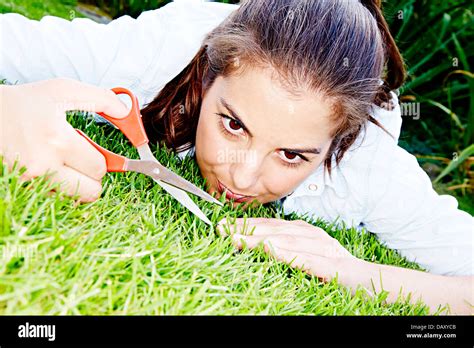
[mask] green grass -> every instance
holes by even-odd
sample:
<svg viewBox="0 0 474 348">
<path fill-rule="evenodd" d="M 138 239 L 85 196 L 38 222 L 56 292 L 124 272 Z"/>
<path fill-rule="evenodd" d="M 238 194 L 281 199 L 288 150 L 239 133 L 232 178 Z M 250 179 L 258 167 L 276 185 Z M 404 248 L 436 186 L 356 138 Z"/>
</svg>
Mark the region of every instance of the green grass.
<svg viewBox="0 0 474 348">
<path fill-rule="evenodd" d="M 74 199 L 59 193 L 48 195 L 51 186 L 44 176 L 20 185 L 18 168 L 10 171 L 2 164 L 0 181 L 0 314 L 316 314 L 421 315 L 429 313 L 424 304 L 411 305 L 405 302 L 385 304 L 386 293 L 370 300 L 361 289 L 354 295 L 335 281 L 326 284 L 270 258 L 261 250 L 236 252 L 229 239 L 220 236 L 212 229 L 190 214 L 150 179 L 137 173 L 107 174 L 101 199 L 90 204 L 77 204 Z M 470 144 L 472 123 L 467 120 L 474 105 L 472 81 L 461 75 L 449 75 L 454 69 L 442 62 L 456 54 L 460 59 L 460 69 L 468 71 L 474 52 L 468 39 L 472 19 L 461 6 L 447 11 L 454 1 L 435 2 L 400 0 L 390 3 L 393 10 L 404 8 L 406 17 L 404 23 L 389 20 L 409 66 L 410 77 L 401 94 L 415 96 L 422 104 L 420 120 L 405 119 L 400 144 L 413 153 L 451 157 L 453 152 L 459 153 Z M 374 262 L 418 269 L 415 264 L 407 262 L 394 251 L 383 247 L 372 234 L 351 229 L 335 229 L 323 221 L 308 221 L 323 228 L 357 257 Z M 0 0 L 0 12 L 18 12 L 36 20 L 47 14 L 69 18 L 76 5 L 76 1 Z M 137 159 L 137 154 L 118 131 L 106 125 L 99 125 L 79 117 L 69 117 L 70 122 L 109 149 Z M 214 224 L 224 217 L 283 217 L 276 207 L 269 205 L 244 211 L 218 207 L 196 200 Z M 168 150 L 154 148 L 159 161 L 204 189 L 204 183 L 194 159 L 188 157 L 182 162 Z M 463 166 L 458 166 L 436 185 L 438 192 L 456 194 L 461 208 L 473 214 L 474 209 L 469 190 L 457 191 L 448 190 L 450 186 L 465 182 L 467 173 Z M 428 101 L 433 100 L 444 106 L 448 113 Z M 285 219 L 301 218 L 294 214 Z"/>
<path fill-rule="evenodd" d="M 423 167 L 437 168 L 432 174 L 433 181 L 445 168 L 454 168 L 440 181 L 433 184 L 438 193 L 447 193 L 456 197 L 460 203 L 460 208 L 473 214 L 474 202 L 472 198 L 474 191 L 474 161 L 468 166 L 465 158 L 460 160 L 459 156 L 474 143 L 474 80 L 472 72 L 474 57 L 474 6 L 471 0 L 395 0 L 384 2 L 384 10 L 389 25 L 407 65 L 408 76 L 407 81 L 401 89 L 401 102 L 420 102 L 420 116 L 418 120 L 408 116 L 403 118 L 403 126 L 399 144 L 411 153 L 415 154 Z"/>
<path fill-rule="evenodd" d="M 76 17 L 83 17 L 75 8 L 77 4 L 77 0 L 4 0 L 0 0 L 0 13 L 15 12 L 36 20 L 40 20 L 43 16 L 48 15 L 56 16 L 68 19 L 72 19 Z"/>
<path fill-rule="evenodd" d="M 338 315 L 366 314 L 371 315 L 415 315 L 428 313 L 428 308 L 422 304 L 413 305 L 403 302 L 385 304 L 386 292 L 370 300 L 361 288 L 353 297 L 347 289 L 336 282 L 323 283 L 301 271 L 293 269 L 267 256 L 262 250 L 236 252 L 229 238 L 221 236 L 187 211 L 148 177 L 134 173 L 109 173 L 103 181 L 103 193 L 101 198 L 93 203 L 77 204 L 75 200 L 60 193 L 48 194 L 52 186 L 44 175 L 28 183 L 19 184 L 19 168 L 10 171 L 4 166 L 0 178 L 0 248 L 3 257 L 0 266 L 0 314 L 273 314 L 286 315 L 309 314 Z M 395 252 L 380 245 L 371 234 L 350 229 L 335 229 L 321 221 L 311 222 L 325 229 L 357 257 L 375 262 L 413 268 L 417 266 L 404 260 Z M 136 150 L 128 144 L 120 132 L 107 125 L 100 125 L 81 117 L 69 116 L 69 120 L 74 126 L 83 130 L 97 142 L 113 151 L 137 158 Z M 277 208 L 271 205 L 256 207 L 244 212 L 240 208 L 220 207 L 195 199 L 214 224 L 224 217 L 282 217 Z M 204 189 L 204 181 L 193 158 L 185 158 L 182 162 L 170 150 L 153 148 L 160 162 Z M 296 214 L 286 219 L 297 219 Z"/>
<path fill-rule="evenodd" d="M 474 141 L 474 80 L 471 70 L 474 59 L 474 44 L 471 39 L 474 35 L 474 6 L 470 0 L 396 0 L 383 2 L 384 13 L 407 65 L 408 71 L 407 83 L 401 88 L 400 101 L 405 102 L 411 101 L 420 103 L 421 118 L 403 117 L 403 125 L 399 145 L 417 157 L 419 162 L 425 169 L 430 168 L 430 174 L 433 180 L 449 165 L 454 168 L 441 181 L 433 183 L 437 193 L 453 195 L 459 201 L 459 208 L 473 214 L 474 210 L 474 202 L 471 197 L 474 193 L 474 159 L 469 166 L 465 163 L 460 164 L 458 158 Z M 83 16 L 76 10 L 77 0 L 0 0 L 0 12 L 17 12 L 37 20 L 46 14 L 68 18 Z M 157 0 L 145 2 L 130 0 L 115 0 L 109 3 L 102 0 L 86 0 L 85 2 L 96 5 L 109 12 L 112 17 L 127 13 L 135 17 L 143 10 L 151 9 L 164 4 L 170 0 Z M 221 0 L 220 2 L 236 3 L 236 0 Z M 453 58 L 457 58 L 457 64 L 453 64 Z M 403 15 L 400 20 L 400 10 Z"/>
</svg>

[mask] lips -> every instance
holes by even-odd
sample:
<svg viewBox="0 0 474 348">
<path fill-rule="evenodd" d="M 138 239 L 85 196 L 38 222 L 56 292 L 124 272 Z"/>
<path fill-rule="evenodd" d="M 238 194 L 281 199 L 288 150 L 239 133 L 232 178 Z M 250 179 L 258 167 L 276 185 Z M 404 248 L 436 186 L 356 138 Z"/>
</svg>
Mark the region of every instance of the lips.
<svg viewBox="0 0 474 348">
<path fill-rule="evenodd" d="M 254 196 L 250 196 L 242 195 L 234 193 L 228 188 L 222 184 L 218 179 L 217 181 L 218 185 L 218 189 L 221 194 L 225 191 L 226 191 L 226 198 L 232 199 L 236 202 L 246 202 L 254 198 Z"/>
</svg>

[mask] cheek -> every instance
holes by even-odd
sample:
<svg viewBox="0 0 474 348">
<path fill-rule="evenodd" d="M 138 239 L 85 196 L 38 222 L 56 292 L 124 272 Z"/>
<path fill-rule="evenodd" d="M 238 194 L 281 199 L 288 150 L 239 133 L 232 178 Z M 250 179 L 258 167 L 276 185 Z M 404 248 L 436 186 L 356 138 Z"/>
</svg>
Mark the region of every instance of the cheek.
<svg viewBox="0 0 474 348">
<path fill-rule="evenodd" d="M 266 186 L 273 195 L 275 199 L 281 198 L 293 192 L 299 184 L 304 181 L 307 176 L 310 175 L 313 170 L 312 168 L 306 169 L 293 170 L 278 166 L 273 167 L 275 168 L 268 168 L 268 171 L 264 177 L 265 178 Z"/>
</svg>

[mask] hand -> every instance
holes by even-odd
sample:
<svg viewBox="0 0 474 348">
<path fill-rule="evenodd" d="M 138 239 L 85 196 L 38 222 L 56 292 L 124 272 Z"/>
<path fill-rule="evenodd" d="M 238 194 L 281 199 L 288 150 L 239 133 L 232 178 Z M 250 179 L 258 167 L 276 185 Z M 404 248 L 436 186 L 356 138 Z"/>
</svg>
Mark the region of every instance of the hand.
<svg viewBox="0 0 474 348">
<path fill-rule="evenodd" d="M 103 112 L 114 117 L 125 117 L 128 112 L 127 108 L 112 91 L 68 79 L 56 79 L 39 82 L 12 86 L 5 85 L 0 87 L 1 106 L 0 121 L 2 128 L 2 133 L 0 139 L 0 154 L 10 169 L 17 159 L 20 167 L 25 166 L 27 170 L 22 176 L 21 180 L 27 180 L 44 174 L 51 173 L 51 183 L 61 183 L 61 190 L 70 195 L 79 194 L 79 201 L 92 201 L 98 198 L 102 190 L 101 181 L 106 172 L 106 165 L 104 157 L 80 135 L 73 128 L 66 120 L 66 110 L 80 110 L 94 112 Z"/>
<path fill-rule="evenodd" d="M 329 281 L 346 265 L 345 261 L 357 260 L 335 239 L 331 237 L 322 229 L 314 226 L 302 220 L 289 221 L 280 219 L 262 218 L 248 218 L 244 228 L 244 219 L 238 218 L 233 226 L 224 219 L 219 222 L 217 229 L 221 235 L 227 235 L 226 229 L 230 231 L 233 244 L 240 250 L 245 245 L 250 248 L 254 248 L 263 243 L 265 252 L 273 256 L 280 261 L 300 269 L 325 281 Z"/>
</svg>

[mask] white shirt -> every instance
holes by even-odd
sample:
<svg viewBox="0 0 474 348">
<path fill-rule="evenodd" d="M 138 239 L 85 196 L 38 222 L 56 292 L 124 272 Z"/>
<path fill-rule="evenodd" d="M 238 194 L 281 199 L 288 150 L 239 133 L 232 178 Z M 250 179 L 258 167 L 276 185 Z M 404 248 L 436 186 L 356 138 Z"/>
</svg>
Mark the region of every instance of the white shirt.
<svg viewBox="0 0 474 348">
<path fill-rule="evenodd" d="M 13 13 L 0 15 L 0 77 L 7 78 L 10 83 L 24 83 L 59 77 L 67 77 L 107 88 L 120 86 L 130 89 L 137 97 L 141 106 L 152 101 L 162 87 L 179 73 L 192 59 L 198 50 L 205 35 L 215 27 L 238 6 L 220 3 L 204 2 L 197 0 L 181 0 L 169 4 L 157 10 L 144 12 L 136 19 L 129 16 L 123 16 L 107 24 L 100 24 L 85 18 L 78 18 L 71 21 L 51 16 L 44 17 L 39 21 L 30 20 L 18 14 Z"/>
<path fill-rule="evenodd" d="M 402 119 L 396 96 L 392 91 L 397 107 L 390 112 L 374 105 L 372 114 L 396 139 L 390 137 L 371 122 L 345 155 L 341 163 L 333 169 L 332 177 L 324 175 L 322 165 L 297 187 L 293 193 L 280 201 L 284 214 L 295 213 L 359 228 L 363 227 L 375 234 L 381 242 L 432 273 L 450 275 L 474 275 L 474 218 L 467 213 L 457 209 L 457 199 L 448 195 L 438 195 L 433 189 L 430 179 L 418 164 L 416 158 L 397 145 Z M 122 86 L 132 90 L 137 96 L 142 106 L 153 100 L 163 86 L 180 72 L 191 60 L 198 50 L 205 35 L 239 6 L 193 0 L 180 0 L 153 11 L 144 12 L 136 20 L 128 16 L 124 16 L 106 25 L 96 23 L 88 19 L 76 19 L 69 21 L 54 17 L 45 17 L 40 21 L 29 20 L 17 14 L 0 15 L 1 45 L 0 76 L 13 83 L 24 83 L 56 77 L 68 77 L 107 88 Z M 179 154 L 182 158 L 193 150 Z"/>
</svg>

